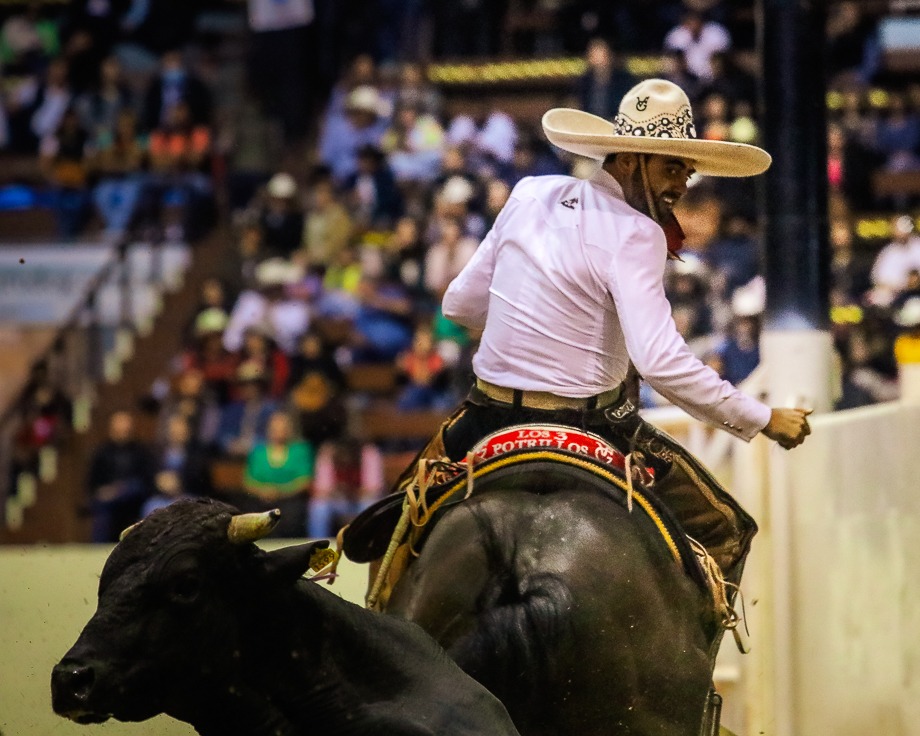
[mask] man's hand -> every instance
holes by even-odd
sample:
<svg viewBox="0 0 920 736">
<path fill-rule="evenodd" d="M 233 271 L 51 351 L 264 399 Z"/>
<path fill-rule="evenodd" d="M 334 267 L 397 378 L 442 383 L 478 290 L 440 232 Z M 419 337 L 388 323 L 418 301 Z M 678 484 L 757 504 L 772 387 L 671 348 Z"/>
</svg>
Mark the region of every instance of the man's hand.
<svg viewBox="0 0 920 736">
<path fill-rule="evenodd" d="M 786 450 L 791 449 L 803 443 L 805 439 L 811 432 L 807 417 L 813 411 L 804 409 L 773 408 L 769 422 L 761 432 L 770 439 L 775 441 Z"/>
</svg>

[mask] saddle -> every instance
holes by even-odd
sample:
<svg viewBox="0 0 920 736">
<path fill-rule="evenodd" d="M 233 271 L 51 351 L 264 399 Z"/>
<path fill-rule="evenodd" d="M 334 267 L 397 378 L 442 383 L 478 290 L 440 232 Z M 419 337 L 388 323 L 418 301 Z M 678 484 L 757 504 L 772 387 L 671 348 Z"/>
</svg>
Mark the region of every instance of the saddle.
<svg viewBox="0 0 920 736">
<path fill-rule="evenodd" d="M 385 497 L 359 515 L 342 533 L 342 549 L 351 560 L 359 563 L 378 561 L 402 547 L 397 565 L 405 569 L 411 554 L 418 554 L 436 522 L 445 510 L 464 501 L 472 495 L 518 488 L 534 493 L 550 493 L 559 488 L 579 488 L 592 489 L 631 511 L 635 507 L 645 526 L 664 543 L 677 563 L 704 590 L 709 584 L 696 552 L 675 517 L 650 488 L 630 482 L 629 460 L 600 436 L 561 425 L 521 425 L 501 430 L 483 439 L 462 462 L 421 460 L 416 481 L 406 492 L 400 491 Z M 376 602 L 376 598 L 369 596 L 369 606 Z"/>
</svg>

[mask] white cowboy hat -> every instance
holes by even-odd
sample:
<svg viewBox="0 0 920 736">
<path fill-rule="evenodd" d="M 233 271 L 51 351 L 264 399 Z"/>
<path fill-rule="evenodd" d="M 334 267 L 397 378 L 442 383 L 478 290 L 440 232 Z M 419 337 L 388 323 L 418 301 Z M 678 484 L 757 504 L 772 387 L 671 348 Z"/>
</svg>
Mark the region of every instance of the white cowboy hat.
<svg viewBox="0 0 920 736">
<path fill-rule="evenodd" d="M 303 270 L 299 265 L 281 258 L 270 258 L 260 263 L 255 270 L 255 282 L 262 287 L 286 286 L 298 283 L 304 276 Z"/>
<path fill-rule="evenodd" d="M 566 151 L 601 161 L 609 154 L 624 152 L 669 155 L 691 160 L 696 170 L 702 175 L 742 177 L 760 174 L 768 168 L 772 159 L 767 152 L 755 146 L 739 143 L 697 139 L 689 99 L 677 85 L 661 78 L 642 81 L 625 94 L 613 123 L 592 114 L 570 108 L 555 108 L 546 112 L 542 119 L 543 130 L 551 143 Z"/>
<path fill-rule="evenodd" d="M 288 199 L 294 197 L 297 190 L 297 186 L 293 177 L 289 174 L 282 172 L 274 175 L 269 181 L 267 185 L 267 193 L 272 197 L 282 199 Z"/>
<path fill-rule="evenodd" d="M 899 311 L 894 316 L 894 321 L 898 326 L 910 328 L 920 326 L 920 297 L 912 297 L 907 299 Z"/>
<path fill-rule="evenodd" d="M 352 90 L 347 97 L 345 103 L 345 107 L 346 111 L 360 111 L 367 112 L 378 117 L 386 117 L 390 111 L 390 107 L 386 100 L 382 97 L 376 87 L 369 85 L 360 85 Z"/>
</svg>

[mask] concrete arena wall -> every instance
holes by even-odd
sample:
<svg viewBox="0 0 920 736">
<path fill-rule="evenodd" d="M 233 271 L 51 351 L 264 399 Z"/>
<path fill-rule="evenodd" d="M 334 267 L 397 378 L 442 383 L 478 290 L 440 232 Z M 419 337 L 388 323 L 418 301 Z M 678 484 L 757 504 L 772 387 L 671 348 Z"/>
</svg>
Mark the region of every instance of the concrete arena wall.
<svg viewBox="0 0 920 736">
<path fill-rule="evenodd" d="M 891 736 L 920 736 L 920 406 L 895 403 L 812 417 L 813 434 L 803 446 L 789 453 L 762 439 L 736 448 L 732 489 L 759 522 L 762 531 L 755 540 L 743 583 L 753 651 L 740 659 L 741 675 L 736 691 L 743 704 L 740 721 L 728 724 L 740 734 L 769 734 L 773 736 L 860 736 L 869 733 Z"/>
<path fill-rule="evenodd" d="M 163 716 L 138 724 L 113 721 L 97 726 L 81 726 L 53 714 L 50 697 L 50 678 L 52 667 L 65 654 L 95 610 L 98 578 L 111 547 L 104 545 L 0 547 L 0 735 L 5 736 L 78 736 L 105 735 L 184 736 L 196 732 L 188 725 Z M 339 569 L 343 576 L 329 590 L 357 603 L 363 602 L 367 568 L 344 560 Z M 266 548 L 296 543 L 288 541 L 266 544 Z"/>
</svg>

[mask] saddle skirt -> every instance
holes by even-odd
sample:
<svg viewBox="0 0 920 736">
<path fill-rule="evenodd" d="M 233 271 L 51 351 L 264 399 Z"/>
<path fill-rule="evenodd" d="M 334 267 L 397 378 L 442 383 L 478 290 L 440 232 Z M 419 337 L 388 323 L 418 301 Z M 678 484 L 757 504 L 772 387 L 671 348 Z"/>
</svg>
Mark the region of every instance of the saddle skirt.
<svg viewBox="0 0 920 736">
<path fill-rule="evenodd" d="M 439 512 L 463 501 L 471 495 L 503 489 L 517 488 L 536 493 L 550 493 L 559 488 L 589 488 L 605 495 L 626 508 L 629 495 L 637 510 L 654 528 L 654 534 L 662 540 L 678 564 L 701 586 L 706 587 L 706 581 L 696 556 L 677 520 L 650 488 L 638 486 L 630 488 L 625 475 L 626 457 L 600 436 L 567 426 L 547 424 L 529 424 L 505 428 L 481 440 L 462 462 L 421 461 L 417 481 L 408 493 L 413 510 L 414 539 L 410 540 L 415 550 L 420 549 Z M 383 558 L 407 502 L 407 493 L 399 491 L 382 499 L 359 515 L 343 532 L 342 541 L 344 553 L 355 562 L 369 562 Z"/>
</svg>

